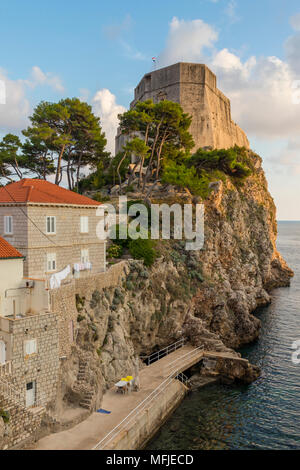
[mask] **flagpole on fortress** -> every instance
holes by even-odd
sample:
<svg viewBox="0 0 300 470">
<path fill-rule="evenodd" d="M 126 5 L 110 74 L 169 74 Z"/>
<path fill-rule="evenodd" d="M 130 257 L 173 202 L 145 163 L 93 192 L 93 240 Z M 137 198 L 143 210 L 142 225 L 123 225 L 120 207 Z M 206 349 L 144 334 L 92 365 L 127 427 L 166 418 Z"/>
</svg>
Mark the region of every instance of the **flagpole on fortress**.
<svg viewBox="0 0 300 470">
<path fill-rule="evenodd" d="M 153 66 L 154 72 L 156 70 L 157 60 L 157 58 L 156 57 L 152 57 Z"/>
</svg>

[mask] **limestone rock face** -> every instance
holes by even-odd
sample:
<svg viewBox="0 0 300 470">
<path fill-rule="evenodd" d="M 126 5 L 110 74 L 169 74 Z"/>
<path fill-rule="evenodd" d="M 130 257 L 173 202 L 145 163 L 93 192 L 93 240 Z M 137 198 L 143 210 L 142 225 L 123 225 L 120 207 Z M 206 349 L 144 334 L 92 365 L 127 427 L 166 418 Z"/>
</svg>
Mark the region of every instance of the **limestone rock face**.
<svg viewBox="0 0 300 470">
<path fill-rule="evenodd" d="M 277 227 L 276 222 L 276 210 L 273 200 L 269 194 L 264 173 L 261 167 L 261 158 L 252 153 L 253 162 L 256 169 L 253 175 L 249 177 L 243 186 L 237 189 L 230 182 L 220 183 L 212 193 L 210 198 L 206 203 L 205 236 L 205 246 L 203 251 L 198 254 L 205 277 L 210 279 L 212 283 L 203 283 L 194 299 L 195 315 L 203 320 L 205 325 L 209 330 L 219 334 L 221 338 L 228 346 L 236 348 L 255 339 L 259 335 L 260 321 L 251 314 L 256 308 L 266 305 L 270 302 L 269 290 L 275 287 L 288 285 L 293 274 L 284 261 L 276 248 Z"/>
<path fill-rule="evenodd" d="M 142 262 L 128 260 L 123 280 L 118 286 L 95 291 L 78 300 L 78 329 L 77 342 L 72 359 L 68 364 L 64 378 L 66 395 L 70 396 L 76 381 L 82 355 L 88 358 L 91 370 L 85 384 L 94 391 L 98 404 L 104 390 L 126 375 L 134 375 L 136 356 L 145 356 L 170 344 L 184 336 L 196 346 L 204 345 L 207 351 L 230 352 L 256 339 L 260 330 L 260 320 L 252 314 L 259 307 L 266 306 L 271 301 L 270 288 L 288 285 L 293 274 L 276 249 L 277 226 L 274 202 L 269 193 L 260 158 L 254 154 L 250 153 L 255 171 L 242 185 L 236 186 L 230 180 L 214 183 L 209 199 L 205 201 L 205 240 L 204 249 L 196 252 L 185 251 L 185 241 L 162 241 L 157 244 L 158 259 L 151 269 L 145 267 Z M 258 368 L 235 363 L 219 364 L 218 373 L 248 382 L 258 377 Z M 163 187 L 152 197 L 163 202 Z"/>
</svg>

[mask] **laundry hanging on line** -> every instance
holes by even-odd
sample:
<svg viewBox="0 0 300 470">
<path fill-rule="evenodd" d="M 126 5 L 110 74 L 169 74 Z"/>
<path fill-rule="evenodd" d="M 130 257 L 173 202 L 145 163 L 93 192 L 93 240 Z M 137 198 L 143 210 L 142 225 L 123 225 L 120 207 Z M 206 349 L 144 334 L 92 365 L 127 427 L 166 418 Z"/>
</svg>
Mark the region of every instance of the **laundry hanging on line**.
<svg viewBox="0 0 300 470">
<path fill-rule="evenodd" d="M 50 279 L 50 288 L 53 289 L 58 288 L 61 286 L 61 282 L 71 273 L 71 268 L 69 264 L 64 270 L 58 273 L 53 274 Z"/>
</svg>

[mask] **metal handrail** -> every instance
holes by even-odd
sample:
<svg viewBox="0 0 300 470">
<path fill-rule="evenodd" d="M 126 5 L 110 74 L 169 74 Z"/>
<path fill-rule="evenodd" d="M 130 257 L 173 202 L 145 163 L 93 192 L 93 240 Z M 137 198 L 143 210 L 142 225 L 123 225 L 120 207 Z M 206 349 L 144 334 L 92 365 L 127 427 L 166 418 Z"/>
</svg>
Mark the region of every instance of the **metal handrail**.
<svg viewBox="0 0 300 470">
<path fill-rule="evenodd" d="M 175 373 L 176 373 L 176 371 L 180 369 L 180 366 L 176 363 L 180 363 L 184 362 L 185 358 L 189 358 L 193 356 L 198 354 L 200 351 L 204 351 L 204 347 L 202 344 L 201 346 L 197 348 L 190 351 L 184 355 L 176 359 L 166 366 L 167 368 L 167 372 L 165 368 L 165 374 L 171 375 Z"/>
<path fill-rule="evenodd" d="M 181 372 L 175 377 L 178 381 L 179 380 L 186 386 L 188 386 L 188 381 L 189 381 L 188 377 L 183 373 Z"/>
<path fill-rule="evenodd" d="M 133 410 L 109 433 L 91 450 L 99 450 L 110 443 L 126 424 L 126 426 L 134 420 L 138 414 L 144 410 L 146 406 L 150 404 L 154 398 L 161 393 L 174 378 L 173 377 L 169 377 L 164 381 L 147 397 Z"/>
<path fill-rule="evenodd" d="M 145 408 L 147 406 L 159 395 L 165 390 L 165 389 L 172 381 L 177 379 L 182 381 L 186 386 L 188 379 L 178 368 L 177 371 L 173 371 L 160 385 L 133 410 L 111 431 L 91 450 L 100 450 L 109 444 L 124 427 L 129 425 Z M 183 356 L 192 355 L 202 349 L 202 345 L 201 347 L 191 351 Z"/>
<path fill-rule="evenodd" d="M 161 358 L 166 356 L 175 351 L 183 347 L 185 343 L 185 338 L 181 338 L 180 340 L 164 348 L 157 352 L 155 352 L 149 356 L 141 356 L 141 360 L 142 359 L 147 362 L 148 366 L 155 362 Z"/>
</svg>

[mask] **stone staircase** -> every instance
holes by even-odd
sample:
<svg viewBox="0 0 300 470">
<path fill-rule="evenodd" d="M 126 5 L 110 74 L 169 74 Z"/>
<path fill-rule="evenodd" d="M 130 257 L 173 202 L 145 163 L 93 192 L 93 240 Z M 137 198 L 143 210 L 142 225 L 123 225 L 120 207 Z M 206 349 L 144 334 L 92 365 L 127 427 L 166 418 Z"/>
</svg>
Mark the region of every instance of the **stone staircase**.
<svg viewBox="0 0 300 470">
<path fill-rule="evenodd" d="M 93 407 L 94 391 L 89 387 L 87 378 L 88 370 L 88 361 L 84 359 L 81 359 L 79 365 L 79 369 L 76 381 L 74 387 L 74 391 L 80 393 L 83 397 L 80 403 L 81 407 L 91 411 Z"/>
</svg>

